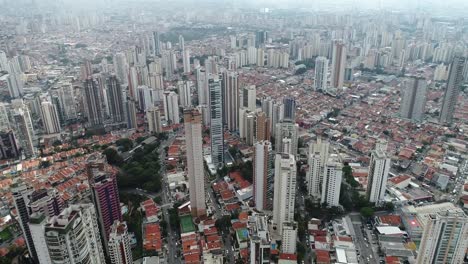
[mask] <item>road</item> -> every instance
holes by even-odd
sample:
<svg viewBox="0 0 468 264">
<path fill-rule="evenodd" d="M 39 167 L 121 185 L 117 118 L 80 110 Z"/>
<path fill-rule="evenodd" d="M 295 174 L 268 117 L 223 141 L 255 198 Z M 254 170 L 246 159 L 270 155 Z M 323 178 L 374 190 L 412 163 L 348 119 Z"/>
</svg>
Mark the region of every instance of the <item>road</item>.
<svg viewBox="0 0 468 264">
<path fill-rule="evenodd" d="M 350 216 L 352 224 L 354 235 L 353 240 L 355 243 L 356 248 L 360 254 L 359 259 L 360 257 L 360 263 L 367 263 L 371 264 L 378 263 L 378 256 L 374 253 L 373 249 L 373 244 L 370 243 L 368 239 L 372 239 L 371 235 L 366 231 L 368 231 L 366 225 L 363 230 L 361 227 L 362 225 L 361 217 L 359 213 L 352 213 L 348 216 Z"/>
</svg>

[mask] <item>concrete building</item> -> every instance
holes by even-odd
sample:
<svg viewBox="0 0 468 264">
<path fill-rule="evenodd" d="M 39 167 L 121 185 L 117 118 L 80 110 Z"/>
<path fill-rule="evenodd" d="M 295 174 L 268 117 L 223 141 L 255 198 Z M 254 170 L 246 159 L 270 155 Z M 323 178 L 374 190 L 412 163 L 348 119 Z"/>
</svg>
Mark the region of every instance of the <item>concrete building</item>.
<svg viewBox="0 0 468 264">
<path fill-rule="evenodd" d="M 148 131 L 151 133 L 161 133 L 162 131 L 162 127 L 161 118 L 160 114 L 159 107 L 152 107 L 152 108 L 146 111 L 146 116 L 148 124 Z"/>
<path fill-rule="evenodd" d="M 184 50 L 183 51 L 183 65 L 184 73 L 189 73 L 191 72 L 190 61 L 190 50 L 186 49 Z"/>
<path fill-rule="evenodd" d="M 222 75 L 223 107 L 223 120 L 229 131 L 237 131 L 239 128 L 239 87 L 238 74 L 235 72 L 224 71 Z"/>
<path fill-rule="evenodd" d="M 254 154 L 253 165 L 254 169 L 253 178 L 253 193 L 255 204 L 255 208 L 260 211 L 267 210 L 271 211 L 273 208 L 273 198 L 274 176 L 274 171 L 273 167 L 275 155 L 272 149 L 271 143 L 268 141 L 260 141 L 255 143 L 254 150 Z"/>
<path fill-rule="evenodd" d="M 327 86 L 328 76 L 327 78 L 328 70 L 328 66 L 329 60 L 325 57 L 317 57 L 315 61 L 315 73 L 314 90 L 317 91 L 321 90 L 323 91 L 327 91 Z"/>
<path fill-rule="evenodd" d="M 288 153 L 293 155 L 297 155 L 298 145 L 298 134 L 299 128 L 297 124 L 293 121 L 289 120 L 283 120 L 276 124 L 275 141 L 276 142 L 275 149 L 278 154 L 284 152 L 285 147 L 285 143 L 284 139 L 290 139 L 290 144 Z"/>
<path fill-rule="evenodd" d="M 165 118 L 168 123 L 174 124 L 178 124 L 180 123 L 179 112 L 178 95 L 174 92 L 167 92 L 167 90 L 164 94 L 164 102 L 163 100 Z"/>
<path fill-rule="evenodd" d="M 295 115 L 296 107 L 296 100 L 292 97 L 287 97 L 283 98 L 284 111 L 283 118 L 285 120 L 290 120 L 294 122 L 295 122 L 295 118 L 296 114 Z"/>
<path fill-rule="evenodd" d="M 191 109 L 184 110 L 185 137 L 186 139 L 186 145 L 187 173 L 189 181 L 189 191 L 192 216 L 198 217 L 206 214 L 205 191 L 205 187 L 204 168 L 203 159 L 202 134 L 201 116 L 198 111 Z"/>
<path fill-rule="evenodd" d="M 323 181 L 324 171 L 325 165 L 328 160 L 329 154 L 329 142 L 327 141 L 322 142 L 322 138 L 317 138 L 317 141 L 310 145 L 309 150 L 308 164 L 309 168 L 307 175 L 307 184 L 308 194 L 316 198 L 321 197 L 321 190 Z"/>
<path fill-rule="evenodd" d="M 22 105 L 22 107 L 13 109 L 11 114 L 12 116 L 15 134 L 20 145 L 22 149 L 23 154 L 28 157 L 34 156 L 36 153 L 36 149 L 34 145 L 34 133 L 32 121 L 28 107 L 26 105 Z"/>
<path fill-rule="evenodd" d="M 89 78 L 84 81 L 84 103 L 85 111 L 88 123 L 88 126 L 94 128 L 102 126 L 104 121 L 104 111 L 101 101 L 102 103 L 101 93 L 99 88 L 99 84 L 97 79 Z"/>
<path fill-rule="evenodd" d="M 450 67 L 447 84 L 442 103 L 442 107 L 440 113 L 439 122 L 443 124 L 452 124 L 453 115 L 455 111 L 455 107 L 457 103 L 458 96 L 460 89 L 460 87 L 463 83 L 463 70 L 465 62 L 465 58 L 459 57 L 455 57 L 452 62 Z"/>
<path fill-rule="evenodd" d="M 255 140 L 258 141 L 262 141 L 267 140 L 267 141 L 271 140 L 270 120 L 266 115 L 264 112 L 257 112 L 256 115 L 256 129 Z"/>
<path fill-rule="evenodd" d="M 282 253 L 291 254 L 296 254 L 297 235 L 298 229 L 297 222 L 284 222 L 283 225 L 283 229 L 281 238 L 282 242 L 281 247 L 281 251 Z"/>
<path fill-rule="evenodd" d="M 216 76 L 209 79 L 209 84 L 210 120 L 211 118 L 210 125 L 211 151 L 211 156 L 213 165 L 217 168 L 224 166 L 224 142 L 223 119 L 223 113 L 222 96 L 221 81 Z"/>
<path fill-rule="evenodd" d="M 422 121 L 424 117 L 425 108 L 427 91 L 427 83 L 425 79 L 421 78 L 412 77 L 405 80 L 404 84 L 402 88 L 402 99 L 400 107 L 400 113 L 401 117 L 409 119 L 413 121 L 418 122 Z"/>
<path fill-rule="evenodd" d="M 376 145 L 376 149 L 372 152 L 371 157 L 368 177 L 367 192 L 367 197 L 370 202 L 378 204 L 383 201 L 386 189 L 387 180 L 391 165 L 391 159 L 387 156 L 386 151 L 387 147 L 385 142 L 381 142 Z"/>
<path fill-rule="evenodd" d="M 344 75 L 346 62 L 346 48 L 345 44 L 340 41 L 334 41 L 333 46 L 331 72 L 330 85 L 331 87 L 340 89 L 343 88 L 344 79 Z"/>
<path fill-rule="evenodd" d="M 109 257 L 112 264 L 129 264 L 133 263 L 132 251 L 131 250 L 130 240 L 128 234 L 128 230 L 126 222 L 122 222 L 116 221 L 111 227 L 111 231 L 109 237 L 108 245 L 109 249 Z"/>
<path fill-rule="evenodd" d="M 241 103 L 242 101 L 241 107 L 244 107 L 253 112 L 257 111 L 256 110 L 256 87 L 253 85 L 243 87 L 241 96 L 242 98 Z"/>
<path fill-rule="evenodd" d="M 418 251 L 417 264 L 434 263 L 443 263 L 450 264 L 463 263 L 468 245 L 468 218 L 463 212 L 447 211 L 429 215 L 428 221 L 424 229 L 420 246 Z"/>
<path fill-rule="evenodd" d="M 271 238 L 268 228 L 268 218 L 266 215 L 256 214 L 251 217 L 253 218 L 250 239 L 250 263 L 266 264 L 270 263 Z"/>
<path fill-rule="evenodd" d="M 112 123 L 121 123 L 125 122 L 125 113 L 124 96 L 121 85 L 118 80 L 117 76 L 114 75 L 106 78 L 106 85 L 107 103 L 109 110 L 109 116 Z"/>
<path fill-rule="evenodd" d="M 321 204 L 326 203 L 327 207 L 339 206 L 339 200 L 341 187 L 342 177 L 342 163 L 335 157 L 330 157 L 325 165 L 323 179 L 321 195 Z"/>
<path fill-rule="evenodd" d="M 41 111 L 42 121 L 44 129 L 47 134 L 53 134 L 60 133 L 61 129 L 58 112 L 57 111 L 56 107 L 50 102 L 46 101 L 41 103 Z"/>
<path fill-rule="evenodd" d="M 282 153 L 280 154 L 276 154 L 275 161 L 274 191 L 273 210 L 273 223 L 277 228 L 278 234 L 282 234 L 283 227 L 283 223 L 294 221 L 294 210 L 296 194 L 296 161 L 294 155 L 286 153 Z"/>
<path fill-rule="evenodd" d="M 191 86 L 191 82 L 189 81 L 178 81 L 177 85 L 179 98 L 179 102 L 180 106 L 185 108 L 187 107 L 191 107 L 192 105 Z"/>
</svg>

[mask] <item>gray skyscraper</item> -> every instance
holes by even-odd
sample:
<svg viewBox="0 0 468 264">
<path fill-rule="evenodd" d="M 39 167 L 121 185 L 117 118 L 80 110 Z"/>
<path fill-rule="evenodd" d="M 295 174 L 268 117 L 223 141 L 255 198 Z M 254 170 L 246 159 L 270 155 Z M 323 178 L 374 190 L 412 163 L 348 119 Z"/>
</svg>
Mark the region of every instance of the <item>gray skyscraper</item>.
<svg viewBox="0 0 468 264">
<path fill-rule="evenodd" d="M 284 99 L 283 97 L 284 110 L 284 114 L 283 119 L 288 120 L 290 120 L 294 122 L 295 120 L 296 102 L 294 98 L 290 97 L 285 97 Z"/>
<path fill-rule="evenodd" d="M 439 122 L 445 124 L 449 124 L 452 122 L 453 116 L 457 102 L 458 95 L 460 90 L 460 87 L 463 82 L 463 70 L 465 62 L 465 58 L 459 57 L 455 57 L 452 62 L 450 68 L 447 84 L 440 113 Z"/>
<path fill-rule="evenodd" d="M 223 102 L 223 121 L 227 126 L 230 131 L 235 131 L 239 129 L 239 86 L 238 77 L 237 73 L 233 72 L 224 71 L 222 76 L 223 76 L 222 80 Z"/>
<path fill-rule="evenodd" d="M 108 102 L 109 114 L 111 119 L 113 123 L 120 123 L 125 122 L 125 110 L 123 94 L 121 86 L 116 76 L 114 75 L 106 78 L 106 85 Z"/>
<path fill-rule="evenodd" d="M 153 55 L 157 56 L 161 55 L 160 39 L 160 35 L 159 32 L 155 31 L 154 33 L 153 31 Z"/>
<path fill-rule="evenodd" d="M 222 96 L 221 86 L 221 82 L 217 76 L 213 76 L 215 77 L 209 79 L 209 93 L 211 125 L 210 127 L 211 143 L 211 149 L 212 163 L 217 167 L 222 167 L 224 163 L 224 147 L 223 124 L 222 119 L 223 115 Z"/>
<path fill-rule="evenodd" d="M 104 114 L 104 110 L 101 103 L 101 93 L 99 90 L 99 84 L 97 79 L 89 78 L 84 81 L 84 102 L 85 110 L 88 121 L 88 126 L 93 127 L 98 127 L 103 125 Z"/>
<path fill-rule="evenodd" d="M 425 79 L 413 77 L 406 80 L 405 81 L 402 88 L 402 99 L 400 107 L 400 113 L 401 117 L 409 119 L 413 121 L 421 121 L 424 117 L 427 89 L 427 83 Z"/>
</svg>

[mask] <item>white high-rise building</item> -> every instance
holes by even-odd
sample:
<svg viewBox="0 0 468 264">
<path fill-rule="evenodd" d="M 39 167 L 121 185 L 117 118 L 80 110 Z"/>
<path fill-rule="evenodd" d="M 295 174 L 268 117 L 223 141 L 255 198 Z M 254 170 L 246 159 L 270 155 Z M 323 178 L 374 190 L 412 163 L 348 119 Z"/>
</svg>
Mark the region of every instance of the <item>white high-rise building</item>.
<svg viewBox="0 0 468 264">
<path fill-rule="evenodd" d="M 223 114 L 222 95 L 221 82 L 217 76 L 212 76 L 214 77 L 209 79 L 209 84 L 210 120 L 211 118 L 210 125 L 211 148 L 211 152 L 212 164 L 217 168 L 224 166 L 224 142 L 223 119 Z"/>
<path fill-rule="evenodd" d="M 321 191 L 323 179 L 325 165 L 328 160 L 329 152 L 329 141 L 322 142 L 321 138 L 317 138 L 317 142 L 310 145 L 309 150 L 309 155 L 308 162 L 309 170 L 307 174 L 307 184 L 308 194 L 316 198 L 321 197 Z"/>
<path fill-rule="evenodd" d="M 242 107 L 245 107 L 252 112 L 255 112 L 256 110 L 256 86 L 254 85 L 243 87 L 241 97 L 242 97 L 241 104 Z"/>
<path fill-rule="evenodd" d="M 268 141 L 260 141 L 255 144 L 254 149 L 254 158 L 253 163 L 254 167 L 253 178 L 253 184 L 254 188 L 253 193 L 255 204 L 255 208 L 260 211 L 273 209 L 273 198 L 274 176 L 274 171 L 273 167 L 275 155 L 272 149 L 271 143 Z"/>
<path fill-rule="evenodd" d="M 179 112 L 178 95 L 174 92 L 165 92 L 164 95 L 164 102 L 163 100 L 164 108 L 164 112 L 166 121 L 170 122 L 172 124 L 179 124 L 180 120 L 179 116 Z"/>
<path fill-rule="evenodd" d="M 71 263 L 76 263 L 105 264 L 105 258 L 98 226 L 98 222 L 96 212 L 93 204 L 76 204 L 64 209 L 60 215 L 50 218 L 44 226 L 44 235 L 52 264 Z"/>
<path fill-rule="evenodd" d="M 189 81 L 178 81 L 177 85 L 178 89 L 178 93 L 180 101 L 180 106 L 184 108 L 192 106 L 191 87 L 191 82 Z"/>
<path fill-rule="evenodd" d="M 125 222 L 115 221 L 113 225 L 111 226 L 111 230 L 109 236 L 108 246 L 109 250 L 109 256 L 112 264 L 128 264 L 133 263 L 132 251 L 131 250 L 130 240 L 128 234 L 127 224 Z"/>
<path fill-rule="evenodd" d="M 314 90 L 319 90 L 326 91 L 327 89 L 327 84 L 328 64 L 328 59 L 325 57 L 317 57 L 315 61 L 315 73 Z"/>
<path fill-rule="evenodd" d="M 60 123 L 58 114 L 55 105 L 50 102 L 46 101 L 41 103 L 41 109 L 42 121 L 45 131 L 47 134 L 51 134 L 60 133 L 61 129 L 60 128 Z"/>
<path fill-rule="evenodd" d="M 368 175 L 367 196 L 370 202 L 377 204 L 384 201 L 384 197 L 386 189 L 387 180 L 389 172 L 391 165 L 391 159 L 387 156 L 386 152 L 387 146 L 385 142 L 378 142 L 375 149 L 372 153 L 371 156 L 369 171 Z"/>
<path fill-rule="evenodd" d="M 461 211 L 447 211 L 429 215 L 428 221 L 425 226 L 420 246 L 419 245 L 418 256 L 416 262 L 417 264 L 436 263 L 453 264 L 464 263 L 465 254 L 468 247 L 468 217 Z"/>
<path fill-rule="evenodd" d="M 47 217 L 42 213 L 32 213 L 29 219 L 29 224 L 28 224 L 31 236 L 33 243 L 37 256 L 38 263 L 52 263 L 46 241 L 45 236 L 45 226 L 47 223 Z"/>
<path fill-rule="evenodd" d="M 34 156 L 36 152 L 33 141 L 34 141 L 34 132 L 33 128 L 32 121 L 29 110 L 27 106 L 22 104 L 21 108 L 16 108 L 12 110 L 12 123 L 14 126 L 15 134 L 22 148 L 23 154 L 29 157 Z"/>
<path fill-rule="evenodd" d="M 223 71 L 223 76 L 222 80 L 223 98 L 223 119 L 229 131 L 235 131 L 239 129 L 239 85 L 238 76 L 236 72 Z"/>
<path fill-rule="evenodd" d="M 283 224 L 283 228 L 281 240 L 282 240 L 281 248 L 281 252 L 287 254 L 296 254 L 297 236 L 298 229 L 297 222 L 284 222 Z"/>
<path fill-rule="evenodd" d="M 420 122 L 424 117 L 427 89 L 427 83 L 425 79 L 421 78 L 410 78 L 405 80 L 404 84 L 402 88 L 403 92 L 401 97 L 402 99 L 400 107 L 400 113 L 401 117 L 409 119 L 413 121 Z"/>
<path fill-rule="evenodd" d="M 63 116 L 65 120 L 72 120 L 77 118 L 77 115 L 76 106 L 73 87 L 71 83 L 65 83 L 60 86 L 59 91 L 59 97 L 61 108 L 63 112 Z"/>
<path fill-rule="evenodd" d="M 258 48 L 257 51 L 257 63 L 256 61 L 257 66 L 262 67 L 266 66 L 265 65 L 265 53 L 263 49 L 262 48 Z"/>
<path fill-rule="evenodd" d="M 22 96 L 23 94 L 23 83 L 22 74 L 20 73 L 12 73 L 8 75 L 7 80 L 7 84 L 9 92 L 11 98 L 17 98 Z"/>
<path fill-rule="evenodd" d="M 6 131 L 10 130 L 10 123 L 8 115 L 9 111 L 9 105 L 5 103 L 1 102 L 0 103 L 0 131 Z"/>
<path fill-rule="evenodd" d="M 294 219 L 294 213 L 296 190 L 296 161 L 294 155 L 286 153 L 279 154 L 276 154 L 275 161 L 274 191 L 273 210 L 273 224 L 277 227 L 278 233 L 282 235 L 283 223 L 288 222 L 292 222 Z"/>
<path fill-rule="evenodd" d="M 184 73 L 189 73 L 191 72 L 190 61 L 190 50 L 187 49 L 183 51 L 183 63 Z"/>
<path fill-rule="evenodd" d="M 257 49 L 254 47 L 248 47 L 247 50 L 247 54 L 248 64 L 251 65 L 255 65 L 257 62 Z"/>
<path fill-rule="evenodd" d="M 459 91 L 464 79 L 463 76 L 463 70 L 465 62 L 465 58 L 459 57 L 455 57 L 452 62 L 450 68 L 449 73 L 446 90 L 445 91 L 439 118 L 439 122 L 443 124 L 449 124 L 452 122 L 453 116 L 457 102 Z"/>
<path fill-rule="evenodd" d="M 340 161 L 335 157 L 330 157 L 327 162 L 325 166 L 323 178 L 321 197 L 321 203 L 324 204 L 325 202 L 328 207 L 339 206 L 339 201 L 340 193 L 342 178 L 342 165 Z"/>
<path fill-rule="evenodd" d="M 332 61 L 331 78 L 330 85 L 331 87 L 340 89 L 343 88 L 344 79 L 344 75 L 346 62 L 346 47 L 343 43 L 339 41 L 335 41 L 333 44 Z"/>
<path fill-rule="evenodd" d="M 161 118 L 160 114 L 159 107 L 151 107 L 153 108 L 147 110 L 146 112 L 146 116 L 148 124 L 148 131 L 151 133 L 161 133 L 162 131 L 162 127 Z"/>
<path fill-rule="evenodd" d="M 0 51 L 0 70 L 3 71 L 10 72 L 9 64 L 8 63 L 8 59 L 5 52 L 1 50 Z"/>
<path fill-rule="evenodd" d="M 185 133 L 186 143 L 187 173 L 189 181 L 189 188 L 190 200 L 192 216 L 198 217 L 206 214 L 205 191 L 205 182 L 204 171 L 202 139 L 202 117 L 198 111 L 191 109 L 184 110 Z"/>
<path fill-rule="evenodd" d="M 290 142 L 287 148 L 288 149 L 288 153 L 293 155 L 297 155 L 298 147 L 298 139 L 299 125 L 294 122 L 290 120 L 284 120 L 277 124 L 276 123 L 275 142 L 276 142 L 275 149 L 277 153 L 282 153 L 286 149 L 284 143 Z M 291 141 L 286 141 L 283 139 L 288 139 Z"/>
<path fill-rule="evenodd" d="M 125 86 L 128 85 L 128 65 L 126 57 L 124 53 L 118 53 L 114 56 L 113 61 L 114 67 L 114 71 L 117 77 L 121 84 Z"/>
</svg>

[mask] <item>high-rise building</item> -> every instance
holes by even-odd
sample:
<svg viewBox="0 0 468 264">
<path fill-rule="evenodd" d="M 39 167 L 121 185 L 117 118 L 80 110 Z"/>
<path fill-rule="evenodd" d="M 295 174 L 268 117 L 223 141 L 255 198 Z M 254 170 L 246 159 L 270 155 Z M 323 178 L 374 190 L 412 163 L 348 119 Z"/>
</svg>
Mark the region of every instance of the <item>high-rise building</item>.
<svg viewBox="0 0 468 264">
<path fill-rule="evenodd" d="M 152 44 L 153 50 L 153 54 L 154 56 L 158 56 L 161 55 L 161 49 L 160 36 L 159 32 L 155 31 L 154 33 L 153 31 L 153 46 Z"/>
<path fill-rule="evenodd" d="M 0 51 L 0 70 L 3 71 L 10 72 L 10 69 L 8 63 L 8 59 L 5 52 L 1 50 Z"/>
<path fill-rule="evenodd" d="M 81 66 L 80 67 L 81 76 L 81 80 L 86 80 L 92 76 L 93 72 L 92 64 L 89 60 L 85 60 Z"/>
<path fill-rule="evenodd" d="M 13 131 L 0 130 L 0 160 L 5 159 L 13 159 L 18 158 L 20 154 L 20 150 L 19 148 L 14 134 Z"/>
<path fill-rule="evenodd" d="M 278 102 L 274 101 L 272 107 L 272 111 L 271 124 L 272 130 L 271 128 L 272 136 L 276 139 L 274 140 L 278 139 L 277 135 L 276 134 L 276 128 L 283 118 L 284 112 L 284 105 L 280 102 Z"/>
<path fill-rule="evenodd" d="M 41 213 L 34 213 L 30 215 L 28 226 L 31 234 L 32 242 L 37 254 L 37 263 L 52 263 L 47 244 L 45 237 L 45 226 L 47 223 L 47 218 L 45 214 Z"/>
<path fill-rule="evenodd" d="M 330 157 L 325 165 L 322 185 L 321 198 L 321 204 L 326 204 L 328 207 L 339 206 L 339 200 L 341 187 L 342 177 L 342 165 L 340 161 L 335 157 Z"/>
<path fill-rule="evenodd" d="M 184 73 L 189 73 L 191 72 L 190 61 L 190 51 L 187 49 L 186 48 L 183 52 L 183 63 Z"/>
<path fill-rule="evenodd" d="M 130 99 L 127 100 L 126 105 L 126 110 L 127 124 L 127 128 L 129 129 L 133 129 L 137 128 L 138 124 L 137 123 L 137 110 L 135 101 L 130 98 Z"/>
<path fill-rule="evenodd" d="M 52 264 L 69 263 L 79 263 L 102 264 L 106 263 L 100 235 L 99 234 L 97 216 L 93 204 L 79 204 L 71 205 L 63 211 L 60 215 L 50 218 L 44 226 L 44 232 L 45 240 L 49 253 L 50 259 Z"/>
<path fill-rule="evenodd" d="M 179 49 L 180 51 L 184 51 L 185 50 L 185 46 L 184 37 L 181 35 L 179 35 Z"/>
<path fill-rule="evenodd" d="M 9 131 L 11 128 L 10 122 L 8 114 L 9 114 L 9 104 L 4 103 L 0 102 L 0 131 Z"/>
<path fill-rule="evenodd" d="M 244 111 L 243 126 L 244 133 L 243 134 L 245 139 L 245 143 L 250 146 L 252 146 L 255 142 L 256 130 L 255 115 L 253 112 L 247 111 L 245 113 Z"/>
<path fill-rule="evenodd" d="M 42 121 L 44 128 L 44 129 L 47 134 L 51 134 L 60 133 L 61 130 L 59 116 L 56 107 L 50 102 L 46 101 L 41 103 L 41 111 Z"/>
<path fill-rule="evenodd" d="M 298 125 L 294 122 L 290 120 L 284 120 L 276 124 L 275 141 L 275 149 L 277 153 L 282 153 L 285 149 L 285 143 L 284 139 L 290 139 L 290 144 L 288 147 L 288 153 L 293 155 L 297 155 L 298 147 L 298 135 L 299 129 Z"/>
<path fill-rule="evenodd" d="M 28 157 L 34 156 L 36 154 L 36 150 L 33 143 L 34 139 L 34 132 L 31 118 L 28 107 L 24 104 L 22 107 L 13 109 L 12 111 L 12 115 L 14 130 L 18 140 L 21 147 L 22 153 Z"/>
<path fill-rule="evenodd" d="M 113 123 L 121 123 L 125 122 L 125 114 L 124 95 L 120 84 L 118 80 L 117 76 L 113 75 L 106 79 L 106 88 L 108 101 L 109 115 Z"/>
<path fill-rule="evenodd" d="M 202 133 L 201 116 L 198 111 L 191 109 L 187 109 L 184 113 L 185 134 L 186 142 L 187 173 L 189 181 L 189 191 L 192 216 L 196 217 L 201 216 L 206 214 L 205 191 L 205 183 L 204 172 L 203 155 L 201 155 L 203 151 L 202 142 Z"/>
<path fill-rule="evenodd" d="M 76 105 L 75 100 L 74 94 L 73 87 L 71 83 L 65 83 L 60 86 L 58 93 L 60 104 L 60 109 L 63 111 L 62 114 L 64 120 L 75 120 L 77 117 Z"/>
<path fill-rule="evenodd" d="M 295 120 L 296 102 L 296 100 L 292 97 L 287 97 L 283 98 L 284 109 L 284 113 L 283 118 L 285 120 L 290 120 L 294 122 Z"/>
<path fill-rule="evenodd" d="M 88 157 L 86 166 L 88 181 L 90 185 L 92 200 L 95 206 L 99 221 L 101 236 L 107 243 L 111 231 L 111 227 L 115 221 L 122 221 L 122 217 L 120 209 L 120 202 L 116 175 L 106 170 L 107 163 L 104 156 L 100 154 L 94 154 Z M 108 248 L 106 242 L 105 245 L 106 249 Z"/>
<path fill-rule="evenodd" d="M 123 86 L 127 86 L 128 84 L 128 69 L 129 71 L 127 60 L 125 54 L 121 53 L 118 53 L 114 56 L 113 61 L 114 67 L 114 71 L 118 79 Z"/>
<path fill-rule="evenodd" d="M 344 75 L 346 62 L 346 48 L 345 44 L 340 41 L 335 41 L 333 44 L 332 61 L 331 78 L 330 85 L 331 87 L 340 89 L 343 88 L 344 79 Z"/>
<path fill-rule="evenodd" d="M 146 116 L 148 124 L 148 131 L 151 133 L 161 133 L 162 131 L 162 126 L 160 114 L 159 107 L 154 107 L 146 111 Z"/>
<path fill-rule="evenodd" d="M 254 214 L 250 217 L 253 218 L 252 232 L 250 236 L 250 263 L 266 264 L 270 263 L 271 240 L 270 235 L 268 228 L 268 218 L 266 215 L 258 214 Z"/>
<path fill-rule="evenodd" d="M 23 184 L 15 184 L 11 186 L 11 190 L 15 207 L 18 217 L 18 223 L 19 223 L 30 255 L 36 262 L 38 259 L 37 252 L 31 235 L 31 231 L 28 224 L 30 220 L 30 215 L 31 215 L 30 211 L 28 207 L 29 201 L 29 196 L 32 192 L 32 188 L 28 187 Z"/>
<path fill-rule="evenodd" d="M 256 141 L 260 141 L 267 140 L 267 141 L 271 140 L 270 120 L 266 115 L 264 112 L 257 112 L 256 115 L 256 132 L 255 137 Z"/>
<path fill-rule="evenodd" d="M 191 82 L 189 81 L 178 81 L 177 85 L 180 104 L 180 106 L 184 108 L 193 106 L 192 105 L 191 88 Z"/>
<path fill-rule="evenodd" d="M 326 91 L 327 89 L 327 83 L 328 77 L 327 79 L 328 70 L 328 66 L 329 60 L 325 57 L 317 57 L 315 61 L 315 73 L 314 90 L 318 91 L 319 90 Z"/>
<path fill-rule="evenodd" d="M 283 226 L 284 222 L 290 222 L 294 220 L 294 211 L 296 191 L 296 161 L 294 155 L 286 153 L 279 154 L 276 154 L 275 161 L 274 191 L 273 210 L 273 224 L 277 226 L 278 234 L 282 234 Z"/>
<path fill-rule="evenodd" d="M 89 78 L 84 81 L 84 104 L 87 120 L 88 118 L 88 126 L 93 127 L 98 127 L 103 125 L 104 119 L 104 110 L 102 106 L 101 93 L 99 88 L 99 84 L 97 79 Z"/>
<path fill-rule="evenodd" d="M 224 122 L 227 126 L 228 130 L 233 131 L 237 131 L 239 128 L 239 85 L 238 76 L 236 72 L 224 71 L 222 75 L 223 107 L 223 118 Z"/>
<path fill-rule="evenodd" d="M 216 168 L 224 166 L 224 142 L 223 119 L 223 114 L 221 82 L 217 76 L 213 76 L 215 77 L 209 79 L 209 83 L 210 119 L 211 117 L 210 126 L 211 148 L 211 153 L 212 163 Z"/>
<path fill-rule="evenodd" d="M 62 197 L 58 194 L 57 190 L 53 189 L 40 189 L 28 194 L 29 201 L 27 206 L 30 213 L 39 213 L 43 214 L 48 217 L 52 217 L 52 216 L 60 214 L 64 208 L 64 201 Z"/>
<path fill-rule="evenodd" d="M 197 68 L 195 72 L 196 78 L 196 82 L 198 101 L 198 105 L 207 105 L 208 103 L 208 84 L 207 75 L 205 71 L 203 71 L 199 68 Z"/>
<path fill-rule="evenodd" d="M 402 88 L 402 99 L 400 107 L 400 113 L 401 117 L 409 119 L 417 122 L 421 121 L 424 117 L 427 89 L 427 81 L 423 78 L 419 78 L 413 77 L 413 78 L 406 79 Z"/>
<path fill-rule="evenodd" d="M 370 202 L 377 204 L 384 201 L 384 197 L 386 189 L 387 180 L 389 172 L 391 165 L 391 159 L 387 156 L 386 151 L 387 147 L 385 142 L 378 142 L 375 149 L 372 153 L 371 156 L 368 178 L 367 191 L 367 197 Z"/>
<path fill-rule="evenodd" d="M 298 229 L 297 222 L 292 221 L 294 222 L 284 222 L 283 224 L 283 228 L 281 240 L 282 241 L 281 248 L 281 252 L 287 254 L 296 254 L 297 236 Z"/>
<path fill-rule="evenodd" d="M 464 263 L 465 254 L 468 247 L 468 217 L 461 211 L 446 211 L 430 215 L 423 232 L 421 243 L 419 247 L 417 260 L 416 261 L 417 264 L 436 263 L 453 264 L 460 263 Z"/>
<path fill-rule="evenodd" d="M 456 107 L 460 87 L 463 83 L 463 70 L 465 62 L 465 58 L 459 57 L 455 57 L 452 62 L 450 66 L 449 74 L 447 84 L 442 103 L 442 107 L 440 113 L 439 122 L 445 124 L 451 124 L 455 110 L 455 105 Z"/>
<path fill-rule="evenodd" d="M 11 98 L 18 98 L 22 96 L 24 92 L 23 91 L 23 85 L 22 74 L 20 74 L 12 73 L 8 75 L 7 80 L 7 84 L 9 92 Z"/>
<path fill-rule="evenodd" d="M 126 222 L 117 221 L 112 225 L 108 243 L 109 251 L 109 257 L 112 264 L 129 264 L 133 263 L 133 259 L 128 231 Z"/>
<path fill-rule="evenodd" d="M 176 93 L 172 92 L 165 92 L 164 95 L 164 99 L 163 103 L 164 107 L 164 112 L 166 121 L 172 124 L 179 124 L 180 120 L 179 115 L 179 111 L 178 96 Z"/>
<path fill-rule="evenodd" d="M 322 138 L 317 138 L 317 142 L 310 145 L 309 149 L 309 153 L 308 162 L 309 170 L 307 173 L 307 184 L 308 194 L 316 198 L 321 197 L 321 191 L 323 179 L 325 165 L 328 160 L 329 152 L 329 141 L 322 142 Z"/>
<path fill-rule="evenodd" d="M 255 204 L 255 208 L 260 211 L 267 210 L 271 211 L 273 208 L 273 198 L 274 176 L 274 171 L 273 167 L 274 163 L 275 155 L 272 149 L 271 143 L 268 141 L 260 141 L 255 144 L 254 148 L 253 171 L 253 193 Z"/>
<path fill-rule="evenodd" d="M 242 89 L 242 107 L 246 107 L 249 110 L 253 112 L 257 111 L 256 110 L 256 87 L 253 85 L 249 85 L 251 86 L 247 86 Z"/>
</svg>

